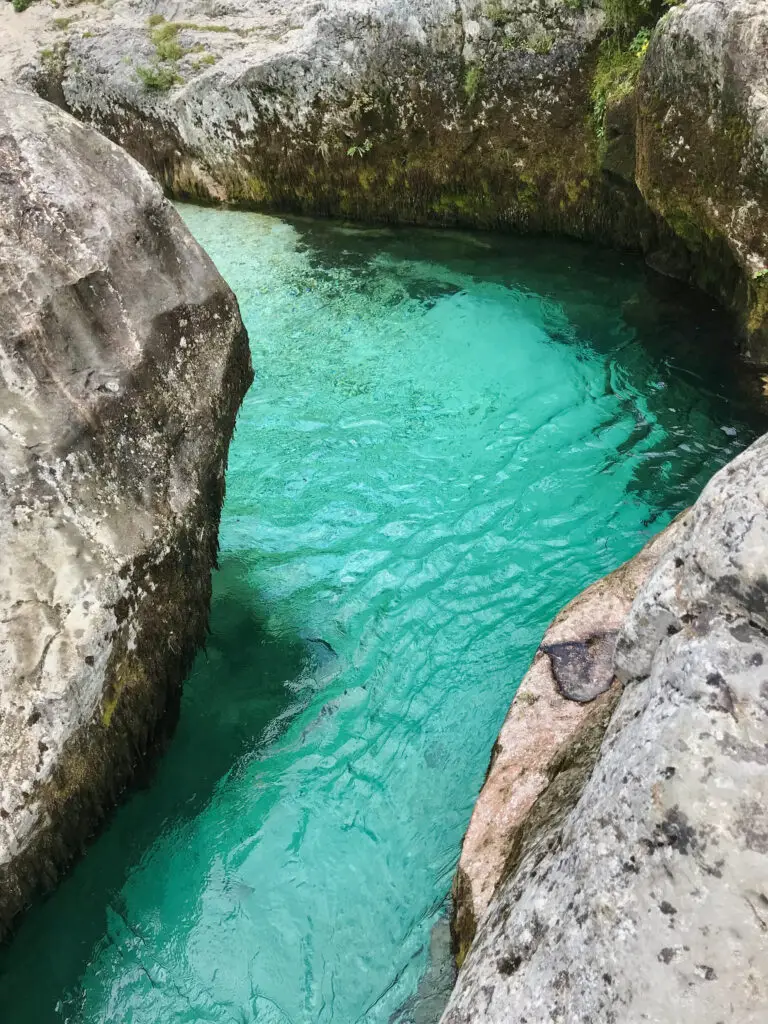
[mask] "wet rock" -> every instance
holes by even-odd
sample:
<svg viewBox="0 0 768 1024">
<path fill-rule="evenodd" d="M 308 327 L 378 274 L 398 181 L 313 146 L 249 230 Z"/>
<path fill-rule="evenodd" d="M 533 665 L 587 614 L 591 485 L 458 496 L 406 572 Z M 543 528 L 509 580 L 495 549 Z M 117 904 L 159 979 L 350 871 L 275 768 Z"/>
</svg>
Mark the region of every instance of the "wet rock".
<svg viewBox="0 0 768 1024">
<path fill-rule="evenodd" d="M 205 633 L 227 451 L 237 409 L 251 377 L 247 340 L 234 297 L 146 172 L 117 147 L 52 105 L 20 91 L 0 90 L 0 540 L 4 554 L 0 562 L 0 935 L 37 889 L 52 884 L 90 835 L 132 775 L 178 700 L 181 682 Z"/>
<path fill-rule="evenodd" d="M 731 1021 L 758 1024 L 768 1004 L 768 756 L 768 685 L 764 671 L 768 654 L 768 523 L 767 519 L 768 439 L 762 439 L 714 477 L 642 586 L 621 630 L 616 651 L 616 672 L 624 688 L 602 744 L 597 762 L 574 808 L 539 834 L 534 847 L 524 851 L 490 898 L 443 1020 L 445 1024 L 465 1022 L 626 1022 Z M 497 821 L 517 809 L 522 786 L 497 801 Z M 490 828 L 486 848 L 499 860 Z"/>
<path fill-rule="evenodd" d="M 541 649 L 549 658 L 556 686 L 562 697 L 582 703 L 588 703 L 609 689 L 614 678 L 613 659 L 617 632 L 613 631 L 608 633 L 596 634 L 583 639 L 543 645 Z"/>
</svg>

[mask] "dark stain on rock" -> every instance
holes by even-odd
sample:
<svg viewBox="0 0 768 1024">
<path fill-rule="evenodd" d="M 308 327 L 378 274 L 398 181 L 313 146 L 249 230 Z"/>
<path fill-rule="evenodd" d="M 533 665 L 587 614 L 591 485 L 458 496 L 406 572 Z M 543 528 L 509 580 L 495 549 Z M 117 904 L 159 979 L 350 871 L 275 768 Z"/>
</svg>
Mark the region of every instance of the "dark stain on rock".
<svg viewBox="0 0 768 1024">
<path fill-rule="evenodd" d="M 596 634 L 586 639 L 544 645 L 540 648 L 549 658 L 557 688 L 560 694 L 567 699 L 581 703 L 589 703 L 609 689 L 614 677 L 613 666 L 617 631 L 600 634 Z"/>
<path fill-rule="evenodd" d="M 711 966 L 697 963 L 696 968 L 697 971 L 704 980 L 711 981 L 716 979 L 717 975 L 715 971 Z"/>
<path fill-rule="evenodd" d="M 640 840 L 650 854 L 664 847 L 671 847 L 681 854 L 687 855 L 695 851 L 699 845 L 695 831 L 689 824 L 686 815 L 675 806 L 666 813 L 661 823 L 657 825 L 652 838 Z"/>
<path fill-rule="evenodd" d="M 660 911 L 664 914 L 668 916 L 673 916 L 677 914 L 677 909 L 667 901 L 662 901 L 659 906 Z"/>
<path fill-rule="evenodd" d="M 516 972 L 523 962 L 523 958 L 518 953 L 514 953 L 509 955 L 502 957 L 497 960 L 497 968 L 499 973 L 504 976 L 510 976 Z"/>
</svg>

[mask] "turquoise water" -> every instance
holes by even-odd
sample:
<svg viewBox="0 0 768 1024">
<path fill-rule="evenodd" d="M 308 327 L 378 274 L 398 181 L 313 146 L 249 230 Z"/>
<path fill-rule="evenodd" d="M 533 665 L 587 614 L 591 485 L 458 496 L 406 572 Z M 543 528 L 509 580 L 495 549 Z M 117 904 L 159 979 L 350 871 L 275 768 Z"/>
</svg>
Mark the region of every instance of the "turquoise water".
<svg viewBox="0 0 768 1024">
<path fill-rule="evenodd" d="M 575 592 L 628 557 L 694 497 L 712 472 L 749 442 L 761 426 L 736 370 L 725 356 L 729 327 L 707 300 L 647 275 L 638 261 L 568 243 L 420 232 L 377 231 L 188 208 L 182 214 L 238 295 L 251 339 L 257 379 L 244 404 L 231 454 L 209 644 L 186 687 L 179 727 L 149 786 L 133 794 L 57 893 L 30 913 L 0 961 L 1 1024 L 197 1024 L 204 1021 L 270 1024 L 349 1024 L 416 1020 L 407 1008 L 427 967 L 430 932 L 442 914 L 463 834 L 498 727 L 548 620 Z"/>
</svg>

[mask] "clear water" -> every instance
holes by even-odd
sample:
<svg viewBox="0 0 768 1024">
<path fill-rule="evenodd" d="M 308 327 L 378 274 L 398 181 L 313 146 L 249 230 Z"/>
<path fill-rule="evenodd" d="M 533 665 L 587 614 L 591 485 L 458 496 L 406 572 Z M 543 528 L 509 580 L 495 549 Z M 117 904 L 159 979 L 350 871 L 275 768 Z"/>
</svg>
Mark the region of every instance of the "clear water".
<svg viewBox="0 0 768 1024">
<path fill-rule="evenodd" d="M 637 261 L 573 244 L 436 233 L 377 231 L 188 208 L 182 214 L 237 293 L 252 340 L 257 379 L 244 404 L 231 454 L 210 640 L 187 685 L 179 728 L 149 787 L 134 794 L 55 895 L 31 912 L 0 961 L 1 1024 L 197 1024 L 201 1022 L 348 1024 L 412 1020 L 407 1007 L 427 967 L 430 931 L 442 913 L 460 845 L 496 732 L 548 620 L 575 592 L 631 555 L 695 496 L 711 473 L 744 446 L 762 426 L 726 357 L 728 326 L 705 300 L 648 276 Z"/>
</svg>

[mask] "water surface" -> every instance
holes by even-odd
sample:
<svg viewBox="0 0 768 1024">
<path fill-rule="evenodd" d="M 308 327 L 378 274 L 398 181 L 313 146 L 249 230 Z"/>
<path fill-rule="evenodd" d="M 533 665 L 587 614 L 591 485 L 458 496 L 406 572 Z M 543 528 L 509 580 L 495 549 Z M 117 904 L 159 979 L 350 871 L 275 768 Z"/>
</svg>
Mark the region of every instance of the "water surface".
<svg viewBox="0 0 768 1024">
<path fill-rule="evenodd" d="M 130 798 L 57 893 L 31 913 L 0 960 L 1 1024 L 225 1024 L 373 1024 L 420 1019 L 413 996 L 427 967 L 431 930 L 442 913 L 466 823 L 503 716 L 549 619 L 575 592 L 628 557 L 694 498 L 711 473 L 752 439 L 759 427 L 727 352 L 730 327 L 707 300 L 649 275 L 638 261 L 569 243 L 412 231 L 378 231 L 185 207 L 182 214 L 238 295 L 251 340 L 257 379 L 244 404 L 231 454 L 209 644 L 187 685 L 179 728 L 150 785 Z"/>
</svg>

